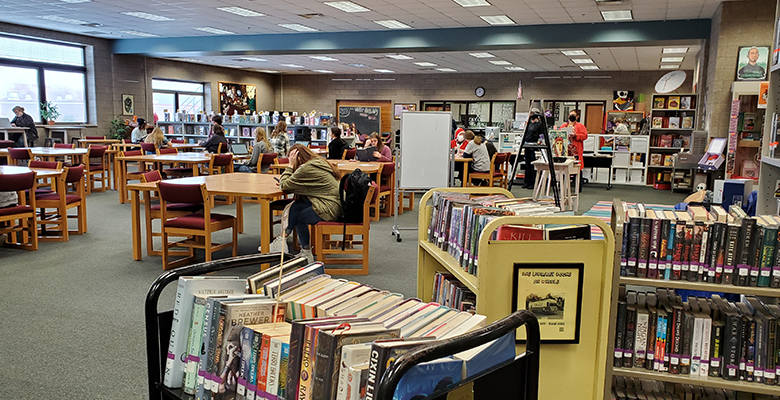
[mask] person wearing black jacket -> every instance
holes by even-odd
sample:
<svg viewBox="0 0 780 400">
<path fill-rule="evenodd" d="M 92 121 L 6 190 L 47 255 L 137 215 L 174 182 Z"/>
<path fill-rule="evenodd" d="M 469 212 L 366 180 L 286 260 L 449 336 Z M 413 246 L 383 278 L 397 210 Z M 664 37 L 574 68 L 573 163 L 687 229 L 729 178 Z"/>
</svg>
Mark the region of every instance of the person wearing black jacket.
<svg viewBox="0 0 780 400">
<path fill-rule="evenodd" d="M 543 126 L 540 117 L 541 117 L 541 113 L 538 108 L 531 108 L 528 122 L 523 140 L 523 144 L 536 144 L 543 133 Z M 536 153 L 534 149 L 528 148 L 524 148 L 525 173 L 523 189 L 533 189 L 537 172 L 531 163 L 536 160 Z"/>
<path fill-rule="evenodd" d="M 343 154 L 345 150 L 349 148 L 349 144 L 341 138 L 341 128 L 334 126 L 329 128 L 331 136 L 331 141 L 328 145 L 328 159 L 342 159 Z"/>
<path fill-rule="evenodd" d="M 33 118 L 28 114 L 26 114 L 24 108 L 20 106 L 17 106 L 12 109 L 16 116 L 11 122 L 11 126 L 18 127 L 24 127 L 28 128 L 26 131 L 27 140 L 25 141 L 25 133 L 19 133 L 11 134 L 10 139 L 16 142 L 16 147 L 26 147 L 29 143 L 29 147 L 33 147 L 34 143 L 38 138 L 37 130 Z"/>
</svg>

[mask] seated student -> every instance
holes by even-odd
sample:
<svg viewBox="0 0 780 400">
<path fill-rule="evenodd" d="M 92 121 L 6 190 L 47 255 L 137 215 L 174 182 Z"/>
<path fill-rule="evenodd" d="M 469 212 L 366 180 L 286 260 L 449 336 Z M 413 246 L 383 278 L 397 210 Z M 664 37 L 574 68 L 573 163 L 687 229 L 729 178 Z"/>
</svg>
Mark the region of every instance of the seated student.
<svg viewBox="0 0 780 400">
<path fill-rule="evenodd" d="M 349 144 L 340 137 L 342 133 L 340 128 L 335 126 L 329 128 L 331 137 L 331 141 L 328 145 L 328 159 L 342 159 L 343 154 L 344 150 L 349 148 Z"/>
<path fill-rule="evenodd" d="M 147 125 L 145 119 L 141 118 L 137 118 L 138 127 L 134 128 L 131 134 L 131 139 L 132 143 L 141 143 L 147 134 Z"/>
<path fill-rule="evenodd" d="M 206 141 L 201 141 L 199 144 L 204 148 L 206 152 L 213 153 L 219 153 L 219 144 L 224 142 L 223 148 L 223 152 L 228 152 L 228 142 L 225 136 L 225 131 L 221 124 L 222 122 L 222 117 L 218 115 L 213 117 L 212 121 L 213 123 L 213 135 Z"/>
<path fill-rule="evenodd" d="M 287 124 L 283 121 L 279 121 L 272 132 L 270 136 L 270 141 L 273 147 L 273 152 L 277 153 L 279 157 L 283 158 L 287 156 L 290 147 L 290 143 L 287 130 Z"/>
<path fill-rule="evenodd" d="M 169 141 L 165 137 L 163 131 L 158 127 L 154 127 L 153 131 L 143 140 L 144 143 L 153 144 L 158 148 L 163 147 L 167 145 Z"/>
<path fill-rule="evenodd" d="M 465 131 L 463 128 L 458 128 L 455 132 L 456 138 L 451 141 L 451 149 L 456 149 L 458 155 L 462 154 L 469 142 L 465 139 L 464 135 Z"/>
<path fill-rule="evenodd" d="M 392 162 L 392 151 L 389 146 L 384 145 L 378 132 L 374 132 L 368 137 L 365 148 L 373 146 L 377 149 L 372 153 L 374 161 L 385 162 Z"/>
<path fill-rule="evenodd" d="M 329 163 L 325 158 L 317 156 L 310 149 L 299 144 L 295 144 L 290 148 L 289 159 L 289 165 L 282 174 L 279 181 L 280 190 L 296 195 L 296 199 L 290 210 L 286 235 L 291 234 L 293 228 L 297 232 L 299 243 L 302 249 L 299 255 L 306 256 L 310 261 L 314 261 L 310 246 L 310 238 L 309 225 L 314 225 L 321 221 L 337 221 L 342 213 L 339 195 L 339 186 L 341 175 L 337 167 Z M 271 245 L 271 251 L 284 251 L 284 240 L 280 234 Z"/>
<path fill-rule="evenodd" d="M 254 131 L 255 135 L 255 139 L 251 158 L 243 163 L 235 165 L 235 172 L 257 173 L 257 165 L 260 160 L 262 154 L 267 153 L 273 153 L 273 148 L 266 135 L 266 130 L 258 126 Z M 269 165 L 265 165 L 261 167 L 261 173 L 265 173 L 269 170 Z"/>
<path fill-rule="evenodd" d="M 489 172 L 490 168 L 490 158 L 482 136 L 475 135 L 471 130 L 467 130 L 464 135 L 465 139 L 470 141 L 464 151 L 463 158 L 472 158 L 473 160 L 469 165 L 469 172 Z M 481 180 L 474 180 L 474 183 L 481 184 Z"/>
</svg>

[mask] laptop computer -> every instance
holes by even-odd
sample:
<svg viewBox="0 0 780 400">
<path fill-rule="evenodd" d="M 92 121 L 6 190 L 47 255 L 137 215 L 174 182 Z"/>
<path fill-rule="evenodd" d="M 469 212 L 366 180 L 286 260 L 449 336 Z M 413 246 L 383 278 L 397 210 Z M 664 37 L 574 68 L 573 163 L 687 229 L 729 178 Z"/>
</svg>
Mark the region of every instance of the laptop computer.
<svg viewBox="0 0 780 400">
<path fill-rule="evenodd" d="M 295 144 L 300 144 L 305 147 L 309 147 L 309 141 L 296 141 Z"/>
<path fill-rule="evenodd" d="M 359 161 L 370 162 L 375 160 L 373 153 L 377 150 L 376 147 L 372 146 L 367 148 L 361 149 L 357 149 L 356 156 Z"/>
<path fill-rule="evenodd" d="M 0 118 L 0 128 L 7 128 L 11 127 L 11 124 L 9 119 L 7 118 Z"/>
<path fill-rule="evenodd" d="M 243 143 L 235 143 L 231 144 L 231 152 L 235 155 L 241 156 L 242 155 L 248 155 L 249 153 L 247 145 Z"/>
</svg>

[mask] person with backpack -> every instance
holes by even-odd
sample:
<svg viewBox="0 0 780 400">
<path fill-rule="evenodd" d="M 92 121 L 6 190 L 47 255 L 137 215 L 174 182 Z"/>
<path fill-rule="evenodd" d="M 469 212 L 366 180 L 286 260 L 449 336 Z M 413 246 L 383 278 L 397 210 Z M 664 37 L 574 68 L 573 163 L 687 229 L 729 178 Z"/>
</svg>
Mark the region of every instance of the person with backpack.
<svg viewBox="0 0 780 400">
<path fill-rule="evenodd" d="M 309 261 L 314 261 L 310 246 L 310 238 L 309 225 L 314 225 L 321 221 L 338 221 L 342 215 L 342 210 L 339 192 L 339 187 L 341 175 L 337 167 L 329 163 L 326 159 L 315 154 L 308 148 L 300 144 L 295 144 L 290 148 L 289 159 L 289 164 L 282 174 L 279 180 L 280 189 L 287 193 L 294 194 L 296 198 L 289 211 L 289 218 L 285 236 L 291 234 L 293 228 L 297 232 L 299 243 L 302 249 L 300 255 L 308 257 Z M 285 238 L 281 235 L 276 237 L 271 245 L 271 251 L 285 251 Z"/>
</svg>

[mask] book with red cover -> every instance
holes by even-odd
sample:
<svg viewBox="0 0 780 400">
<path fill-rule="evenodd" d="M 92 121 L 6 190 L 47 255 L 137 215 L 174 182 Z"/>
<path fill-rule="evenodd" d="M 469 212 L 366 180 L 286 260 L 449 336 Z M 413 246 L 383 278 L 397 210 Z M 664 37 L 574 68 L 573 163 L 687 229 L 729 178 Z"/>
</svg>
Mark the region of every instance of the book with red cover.
<svg viewBox="0 0 780 400">
<path fill-rule="evenodd" d="M 544 229 L 530 226 L 512 225 L 502 225 L 497 230 L 497 240 L 544 240 Z"/>
</svg>

